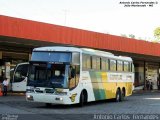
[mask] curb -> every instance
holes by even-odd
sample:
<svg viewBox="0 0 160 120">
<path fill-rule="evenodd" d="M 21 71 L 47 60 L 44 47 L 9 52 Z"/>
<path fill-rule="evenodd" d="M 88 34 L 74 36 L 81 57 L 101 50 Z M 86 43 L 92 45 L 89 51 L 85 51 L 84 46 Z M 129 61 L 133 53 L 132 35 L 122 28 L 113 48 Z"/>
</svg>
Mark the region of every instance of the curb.
<svg viewBox="0 0 160 120">
<path fill-rule="evenodd" d="M 12 96 L 25 96 L 25 93 L 13 93 L 15 92 L 11 93 L 13 92 L 8 92 L 7 95 Z"/>
<path fill-rule="evenodd" d="M 160 90 L 150 90 L 152 91 L 148 90 L 135 90 L 137 91 L 133 91 L 133 95 L 137 95 L 148 94 L 156 93 L 160 93 Z"/>
</svg>

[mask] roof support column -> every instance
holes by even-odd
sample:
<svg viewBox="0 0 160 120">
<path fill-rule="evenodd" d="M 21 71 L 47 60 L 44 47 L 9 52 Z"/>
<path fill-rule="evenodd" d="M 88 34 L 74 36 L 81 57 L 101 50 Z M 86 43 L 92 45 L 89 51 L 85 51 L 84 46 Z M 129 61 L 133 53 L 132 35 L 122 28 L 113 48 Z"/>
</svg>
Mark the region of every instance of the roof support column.
<svg viewBox="0 0 160 120">
<path fill-rule="evenodd" d="M 158 90 L 160 90 L 160 64 L 159 62 L 158 73 L 158 77 L 157 82 Z"/>
<path fill-rule="evenodd" d="M 146 61 L 144 61 L 144 90 L 146 90 L 146 78 L 147 80 L 146 76 L 146 72 L 147 70 L 146 65 Z"/>
</svg>

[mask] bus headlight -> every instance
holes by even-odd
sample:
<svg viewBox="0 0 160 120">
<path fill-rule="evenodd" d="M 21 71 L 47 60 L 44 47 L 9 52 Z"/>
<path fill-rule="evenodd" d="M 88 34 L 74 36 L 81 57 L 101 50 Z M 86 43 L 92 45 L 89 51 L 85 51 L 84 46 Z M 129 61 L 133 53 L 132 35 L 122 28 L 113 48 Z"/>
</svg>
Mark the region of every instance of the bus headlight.
<svg viewBox="0 0 160 120">
<path fill-rule="evenodd" d="M 27 100 L 32 101 L 33 101 L 33 96 L 31 95 L 27 95 L 26 98 Z"/>
<path fill-rule="evenodd" d="M 55 100 L 62 101 L 63 101 L 63 98 L 59 97 L 61 98 L 55 98 Z"/>
</svg>

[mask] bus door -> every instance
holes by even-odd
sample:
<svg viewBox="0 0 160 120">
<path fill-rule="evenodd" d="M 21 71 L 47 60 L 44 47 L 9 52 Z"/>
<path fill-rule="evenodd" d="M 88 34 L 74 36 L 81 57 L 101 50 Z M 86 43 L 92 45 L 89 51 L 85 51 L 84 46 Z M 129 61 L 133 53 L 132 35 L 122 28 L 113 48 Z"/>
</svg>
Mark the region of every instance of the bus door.
<svg viewBox="0 0 160 120">
<path fill-rule="evenodd" d="M 20 91 L 25 92 L 26 90 L 26 86 L 27 80 L 28 70 L 29 64 L 27 63 L 23 63 L 25 64 L 18 64 L 15 69 L 13 76 L 12 87 L 12 91 Z"/>
</svg>

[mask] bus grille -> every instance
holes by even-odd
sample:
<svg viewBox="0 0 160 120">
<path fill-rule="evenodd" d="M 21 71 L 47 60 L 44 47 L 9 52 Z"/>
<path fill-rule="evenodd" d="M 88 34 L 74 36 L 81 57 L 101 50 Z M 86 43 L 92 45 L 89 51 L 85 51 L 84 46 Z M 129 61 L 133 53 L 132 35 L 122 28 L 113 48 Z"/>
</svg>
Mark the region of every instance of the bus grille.
<svg viewBox="0 0 160 120">
<path fill-rule="evenodd" d="M 43 93 L 43 91 L 41 90 L 35 90 L 36 93 Z"/>
<path fill-rule="evenodd" d="M 45 92 L 48 93 L 54 93 L 54 90 L 52 89 L 45 89 Z"/>
</svg>

